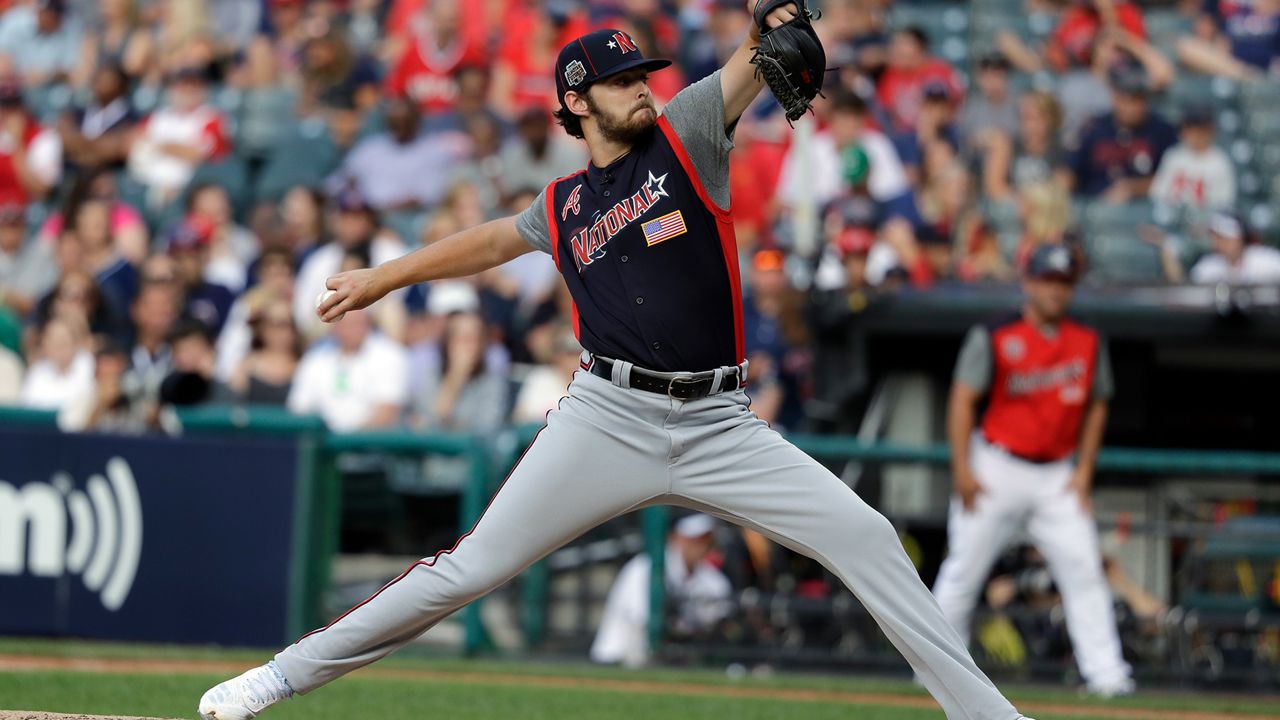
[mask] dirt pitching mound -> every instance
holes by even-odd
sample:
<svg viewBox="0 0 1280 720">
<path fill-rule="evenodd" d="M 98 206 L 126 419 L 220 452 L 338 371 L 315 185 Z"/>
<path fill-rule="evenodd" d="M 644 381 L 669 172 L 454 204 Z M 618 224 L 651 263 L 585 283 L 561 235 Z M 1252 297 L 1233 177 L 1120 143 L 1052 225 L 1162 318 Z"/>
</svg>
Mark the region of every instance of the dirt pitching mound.
<svg viewBox="0 0 1280 720">
<path fill-rule="evenodd" d="M 68 715 L 63 712 L 42 712 L 34 710 L 0 710 L 0 720 L 164 720 L 164 717 L 130 717 L 122 715 Z"/>
</svg>

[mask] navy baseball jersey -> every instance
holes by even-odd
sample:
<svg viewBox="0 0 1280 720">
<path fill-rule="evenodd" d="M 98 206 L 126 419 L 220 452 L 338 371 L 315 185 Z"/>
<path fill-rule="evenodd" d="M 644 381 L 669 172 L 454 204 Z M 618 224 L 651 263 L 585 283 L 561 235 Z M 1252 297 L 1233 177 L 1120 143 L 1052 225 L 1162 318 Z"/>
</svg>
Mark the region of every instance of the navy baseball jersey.
<svg viewBox="0 0 1280 720">
<path fill-rule="evenodd" d="M 586 351 L 660 371 L 698 371 L 739 364 L 743 359 L 742 301 L 736 243 L 729 209 L 727 152 L 732 146 L 723 124 L 723 98 L 717 73 L 687 88 L 670 101 L 653 132 L 608 167 L 588 166 L 585 170 L 552 182 L 516 222 L 524 238 L 536 247 L 551 254 L 573 297 L 575 331 Z"/>
</svg>

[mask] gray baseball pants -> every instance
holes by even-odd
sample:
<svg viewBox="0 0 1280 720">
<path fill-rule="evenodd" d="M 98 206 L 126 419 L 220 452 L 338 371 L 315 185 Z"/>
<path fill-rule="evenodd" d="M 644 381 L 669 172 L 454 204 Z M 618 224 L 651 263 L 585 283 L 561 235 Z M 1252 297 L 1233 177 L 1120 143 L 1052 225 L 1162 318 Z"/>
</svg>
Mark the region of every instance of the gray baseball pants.
<svg viewBox="0 0 1280 720">
<path fill-rule="evenodd" d="M 789 443 L 754 415 L 743 390 L 685 402 L 620 386 L 580 370 L 570 390 L 471 531 L 450 550 L 420 561 L 383 589 L 322 630 L 310 633 L 274 658 L 296 693 L 305 693 L 391 653 L 460 608 L 496 588 L 550 552 L 604 521 L 651 504 L 669 504 L 695 509 L 756 530 L 784 546 L 814 558 L 841 579 L 862 602 L 951 720 L 1015 720 L 1021 716 L 976 665 L 910 562 L 891 524 L 825 468 Z"/>
</svg>

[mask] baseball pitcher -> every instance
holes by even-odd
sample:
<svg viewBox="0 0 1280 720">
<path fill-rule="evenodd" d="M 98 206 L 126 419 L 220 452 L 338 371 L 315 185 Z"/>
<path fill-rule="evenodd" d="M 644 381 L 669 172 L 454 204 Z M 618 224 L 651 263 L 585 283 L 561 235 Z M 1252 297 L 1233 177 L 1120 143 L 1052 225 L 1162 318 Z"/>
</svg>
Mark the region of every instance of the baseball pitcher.
<svg viewBox="0 0 1280 720">
<path fill-rule="evenodd" d="M 610 518 L 657 503 L 681 506 L 755 529 L 783 545 L 820 560 L 857 595 L 952 720 L 1016 720 L 1021 717 L 976 665 L 910 563 L 891 524 L 826 469 L 790 444 L 752 413 L 744 386 L 742 297 L 729 194 L 728 155 L 738 118 L 768 80 L 789 116 L 798 117 L 821 86 L 824 59 L 802 0 L 762 0 L 754 4 L 753 30 L 721 70 L 679 92 L 659 115 L 649 91 L 647 76 L 671 63 L 644 57 L 627 32 L 600 29 L 570 42 L 559 52 L 555 72 L 561 106 L 556 115 L 567 132 L 585 140 L 592 160 L 584 171 L 553 181 L 523 213 L 468 229 L 392 262 L 332 276 L 318 312 L 326 322 L 368 306 L 398 287 L 437 279 L 472 275 L 534 250 L 550 253 L 572 294 L 574 326 L 585 352 L 563 400 L 473 527 L 454 547 L 421 560 L 362 604 L 278 653 L 272 661 L 209 690 L 198 704 L 205 720 L 244 720 L 295 693 L 303 694 L 385 656 L 575 537 Z"/>
</svg>

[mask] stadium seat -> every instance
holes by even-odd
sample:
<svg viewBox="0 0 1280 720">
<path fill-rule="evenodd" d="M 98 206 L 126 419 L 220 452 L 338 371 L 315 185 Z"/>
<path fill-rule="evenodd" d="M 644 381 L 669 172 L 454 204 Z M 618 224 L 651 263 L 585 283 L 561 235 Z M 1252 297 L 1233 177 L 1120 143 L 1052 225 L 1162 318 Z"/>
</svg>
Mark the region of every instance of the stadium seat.
<svg viewBox="0 0 1280 720">
<path fill-rule="evenodd" d="M 1096 234 L 1086 234 L 1085 239 L 1089 263 L 1089 278 L 1114 284 L 1160 283 L 1164 278 L 1158 249 L 1137 237 L 1136 233 L 1131 230 Z"/>
<path fill-rule="evenodd" d="M 294 133 L 279 144 L 269 156 L 257 180 L 253 195 L 257 201 L 278 201 L 291 188 L 300 185 L 318 187 L 327 175 L 336 168 L 341 159 L 340 152 L 329 136 L 322 120 L 307 119 L 296 124 Z"/>
<path fill-rule="evenodd" d="M 1138 225 L 1152 222 L 1153 217 L 1150 203 L 1141 201 L 1119 204 L 1098 200 L 1084 203 L 1081 221 L 1082 229 L 1086 234 L 1096 233 L 1101 234 L 1118 231 L 1132 232 Z"/>
<path fill-rule="evenodd" d="M 243 98 L 240 123 L 235 145 L 237 153 L 245 157 L 263 157 L 288 137 L 292 124 L 294 107 L 296 103 L 296 94 L 286 90 L 247 91 Z"/>
<path fill-rule="evenodd" d="M 218 162 L 205 164 L 199 166 L 188 185 L 188 190 L 202 184 L 215 184 L 224 188 L 228 194 L 237 217 L 243 217 L 249 202 L 249 183 L 247 170 L 242 159 L 233 155 Z"/>
</svg>

